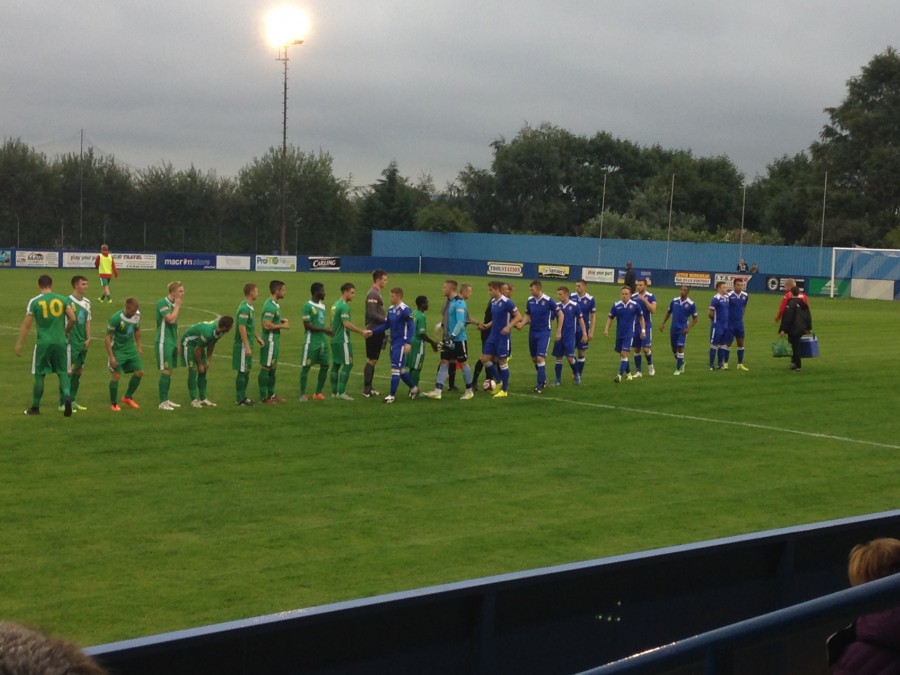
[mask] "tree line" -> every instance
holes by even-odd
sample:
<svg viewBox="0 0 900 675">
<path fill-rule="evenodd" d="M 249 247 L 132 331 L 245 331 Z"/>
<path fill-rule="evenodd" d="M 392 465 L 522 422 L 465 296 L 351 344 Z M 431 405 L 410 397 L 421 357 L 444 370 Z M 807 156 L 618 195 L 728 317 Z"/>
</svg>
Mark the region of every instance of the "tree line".
<svg viewBox="0 0 900 675">
<path fill-rule="evenodd" d="M 175 170 L 169 163 L 135 171 L 90 148 L 83 155 L 72 153 L 50 159 L 18 139 L 5 139 L 0 149 L 0 246 L 93 248 L 103 241 L 120 250 L 151 250 L 271 253 L 279 250 L 282 224 L 281 184 L 284 179 L 286 252 L 337 254 L 368 254 L 372 230 L 411 230 L 445 232 L 482 232 L 715 242 L 735 242 L 818 246 L 824 228 L 824 244 L 900 248 L 900 55 L 889 47 L 847 82 L 847 95 L 838 106 L 826 109 L 829 120 L 807 151 L 773 160 L 765 174 L 748 182 L 728 157 L 695 157 L 690 151 L 641 146 L 602 131 L 591 136 L 577 135 L 549 123 L 523 127 L 511 141 L 501 137 L 491 144 L 493 157 L 489 170 L 468 165 L 444 189 L 436 189 L 429 175 L 414 181 L 402 175 L 396 162 L 389 163 L 375 183 L 361 187 L 334 176 L 332 158 L 327 152 L 305 153 L 291 146 L 283 162 L 281 150 L 272 148 L 228 179 L 195 168 Z"/>
</svg>

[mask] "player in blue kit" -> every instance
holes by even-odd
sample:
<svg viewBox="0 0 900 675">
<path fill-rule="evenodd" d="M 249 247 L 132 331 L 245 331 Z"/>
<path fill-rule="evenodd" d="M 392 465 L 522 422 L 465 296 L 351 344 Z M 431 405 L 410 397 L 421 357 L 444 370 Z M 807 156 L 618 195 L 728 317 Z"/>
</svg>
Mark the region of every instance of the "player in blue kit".
<svg viewBox="0 0 900 675">
<path fill-rule="evenodd" d="M 561 339 L 560 331 L 563 320 L 563 315 L 556 302 L 543 292 L 541 282 L 534 279 L 529 286 L 531 294 L 526 303 L 526 313 L 517 325 L 519 329 L 529 324 L 529 351 L 536 370 L 536 385 L 534 389 L 534 393 L 540 394 L 546 385 L 546 358 L 551 337 L 553 317 L 557 318 L 557 328 L 556 339 Z"/>
<path fill-rule="evenodd" d="M 716 283 L 716 292 L 711 301 L 708 310 L 708 316 L 712 322 L 710 336 L 709 365 L 710 370 L 723 369 L 724 360 L 729 338 L 729 305 L 727 293 L 726 282 L 721 281 Z"/>
<path fill-rule="evenodd" d="M 750 371 L 744 364 L 744 341 L 745 333 L 743 321 L 749 299 L 748 295 L 744 289 L 744 280 L 737 276 L 733 281 L 733 289 L 728 293 L 729 311 L 729 338 L 724 367 L 728 368 L 728 359 L 732 342 L 736 340 L 738 363 L 736 369 L 740 371 Z"/>
<path fill-rule="evenodd" d="M 655 375 L 655 368 L 652 362 L 652 314 L 656 312 L 657 302 L 655 295 L 647 290 L 647 279 L 641 278 L 636 281 L 637 291 L 632 297 L 641 307 L 644 316 L 646 327 L 646 336 L 642 338 L 636 334 L 633 345 L 635 366 L 635 378 L 642 378 L 642 352 L 647 361 L 648 373 L 651 377 Z"/>
<path fill-rule="evenodd" d="M 581 307 L 586 330 L 583 334 L 576 326 L 576 338 L 577 356 L 576 367 L 579 381 L 582 377 L 586 358 L 586 351 L 588 350 L 590 341 L 594 339 L 594 333 L 597 321 L 596 308 L 596 302 L 593 296 L 587 293 L 587 282 L 583 279 L 578 279 L 575 286 L 576 292 L 574 297 Z"/>
<path fill-rule="evenodd" d="M 419 390 L 409 374 L 406 363 L 407 355 L 411 350 L 411 343 L 415 334 L 415 321 L 410 307 L 403 303 L 403 289 L 398 287 L 391 289 L 390 294 L 391 305 L 386 313 L 386 317 L 383 323 L 371 329 L 374 335 L 390 330 L 391 374 L 390 392 L 384 399 L 384 403 L 393 403 L 401 380 L 410 388 L 409 395 L 412 400 L 418 396 Z"/>
<path fill-rule="evenodd" d="M 554 386 L 559 386 L 561 382 L 564 358 L 568 361 L 573 373 L 575 384 L 581 384 L 581 378 L 576 365 L 576 333 L 579 329 L 584 335 L 586 331 L 583 319 L 581 305 L 570 296 L 569 289 L 561 285 L 557 290 L 558 302 L 557 306 L 563 315 L 563 319 L 559 324 L 556 341 L 554 345 L 552 354 L 556 358 Z"/>
<path fill-rule="evenodd" d="M 618 383 L 625 379 L 631 381 L 633 377 L 630 372 L 629 362 L 630 350 L 636 333 L 636 324 L 640 327 L 639 335 L 646 336 L 646 325 L 640 305 L 633 299 L 630 287 L 624 285 L 620 291 L 620 300 L 615 302 L 608 313 L 606 325 L 604 329 L 604 336 L 607 337 L 614 318 L 617 322 L 615 350 L 620 356 L 619 373 L 614 377 L 614 382 Z"/>
<path fill-rule="evenodd" d="M 520 321 L 521 317 L 518 309 L 513 301 L 502 294 L 502 284 L 498 281 L 491 281 L 488 285 L 491 298 L 491 321 L 485 324 L 481 324 L 478 328 L 490 328 L 490 332 L 484 345 L 481 359 L 488 377 L 502 384 L 493 395 L 496 398 L 503 398 L 508 396 L 509 373 L 507 361 L 511 350 L 510 329 Z M 498 367 L 493 366 L 492 360 L 495 356 L 498 361 Z M 499 378 L 497 371 L 499 366 Z"/>
<path fill-rule="evenodd" d="M 671 347 L 676 360 L 676 369 L 673 374 L 677 376 L 684 373 L 684 351 L 687 334 L 698 323 L 698 312 L 694 301 L 688 297 L 690 290 L 688 286 L 682 286 L 679 297 L 674 298 L 670 303 L 667 311 L 659 328 L 661 332 L 665 331 L 666 324 L 671 316 L 672 322 L 670 336 Z"/>
</svg>

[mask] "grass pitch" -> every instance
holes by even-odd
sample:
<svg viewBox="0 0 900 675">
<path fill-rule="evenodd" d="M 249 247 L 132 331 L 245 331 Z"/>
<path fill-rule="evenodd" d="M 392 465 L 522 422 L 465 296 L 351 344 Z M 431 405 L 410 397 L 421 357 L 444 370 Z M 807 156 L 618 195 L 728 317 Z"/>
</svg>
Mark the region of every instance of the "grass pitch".
<svg viewBox="0 0 900 675">
<path fill-rule="evenodd" d="M 667 336 L 654 333 L 655 378 L 616 385 L 613 339 L 597 337 L 589 352 L 583 386 L 575 387 L 567 366 L 563 386 L 536 397 L 525 332 L 514 334 L 510 399 L 432 400 L 399 399 L 392 407 L 375 400 L 299 402 L 300 312 L 312 281 L 325 281 L 329 307 L 347 279 L 358 286 L 353 318 L 361 324 L 368 276 L 333 273 L 282 275 L 289 291 L 281 306 L 294 327 L 283 335 L 277 388 L 289 403 L 245 409 L 234 407 L 229 334 L 220 346 L 210 374 L 210 397 L 219 408 L 157 411 L 157 373 L 152 363 L 153 307 L 169 280 L 179 277 L 187 284 L 180 328 L 236 310 L 245 281 L 257 282 L 264 297 L 271 274 L 229 272 L 125 272 L 113 285 L 113 305 L 94 303 L 94 339 L 78 399 L 88 410 L 67 419 L 55 410 L 56 380 L 49 375 L 40 418 L 25 417 L 31 390 L 28 354 L 17 360 L 12 351 L 27 300 L 36 294 L 37 270 L 5 270 L 0 331 L 0 427 L 2 431 L 0 509 L 0 618 L 24 621 L 92 644 L 416 587 L 893 508 L 898 505 L 898 396 L 900 303 L 813 298 L 812 311 L 823 354 L 795 375 L 770 354 L 778 296 L 752 294 L 747 319 L 747 372 L 708 372 L 705 310 L 712 291 L 693 291 L 702 322 L 688 340 L 686 374 L 676 378 Z M 102 337 L 106 320 L 129 294 L 142 301 L 146 375 L 136 397 L 143 409 L 110 413 Z M 439 320 L 441 276 L 391 275 L 389 286 L 404 286 L 408 305 L 420 293 L 431 297 L 430 326 Z M 477 318 L 486 304 L 485 279 L 459 278 L 476 285 L 469 311 Z M 618 289 L 593 285 L 601 323 Z M 364 348 L 354 335 L 356 360 L 349 392 L 360 392 Z M 188 404 L 184 369 L 174 374 L 171 398 Z M 53 270 L 56 291 L 68 292 L 72 270 Z M 659 298 L 658 325 L 674 289 L 654 289 Z M 375 375 L 383 393 L 387 388 L 389 366 L 383 358 Z M 528 280 L 518 280 L 514 299 L 524 308 Z M 428 353 L 423 384 L 429 385 L 438 358 Z M 97 279 L 90 273 L 92 299 L 98 295 Z"/>
</svg>

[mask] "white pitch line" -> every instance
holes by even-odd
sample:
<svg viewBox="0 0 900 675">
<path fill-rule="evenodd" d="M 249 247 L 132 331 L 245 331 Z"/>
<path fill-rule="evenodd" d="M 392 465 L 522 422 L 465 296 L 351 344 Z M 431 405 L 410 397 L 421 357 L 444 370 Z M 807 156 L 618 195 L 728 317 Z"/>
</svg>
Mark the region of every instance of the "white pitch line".
<svg viewBox="0 0 900 675">
<path fill-rule="evenodd" d="M 618 411 L 628 412 L 687 420 L 719 424 L 724 424 L 741 427 L 803 436 L 823 439 L 834 440 L 883 448 L 900 450 L 900 445 L 896 445 L 814 432 L 809 432 L 754 423 L 737 421 L 718 418 L 706 418 L 697 416 L 643 409 L 589 402 L 575 401 L 552 397 L 541 396 L 540 399 L 575 405 Z M 513 396 L 529 397 L 525 394 L 513 394 Z"/>
</svg>

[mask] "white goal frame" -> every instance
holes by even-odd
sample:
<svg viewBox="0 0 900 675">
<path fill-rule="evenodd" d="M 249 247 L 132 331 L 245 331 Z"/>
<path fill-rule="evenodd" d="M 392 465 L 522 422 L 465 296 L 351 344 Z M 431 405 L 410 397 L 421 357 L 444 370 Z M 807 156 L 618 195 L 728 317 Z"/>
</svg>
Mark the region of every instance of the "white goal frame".
<svg viewBox="0 0 900 675">
<path fill-rule="evenodd" d="M 836 264 L 838 252 L 846 251 L 852 253 L 869 255 L 872 254 L 885 254 L 889 257 L 898 259 L 898 265 L 900 265 L 900 249 L 889 249 L 856 247 L 832 247 L 831 269 L 830 282 L 830 297 L 834 299 L 836 286 Z M 842 276 L 841 278 L 853 278 L 853 262 L 851 262 L 850 272 L 847 277 Z"/>
</svg>

